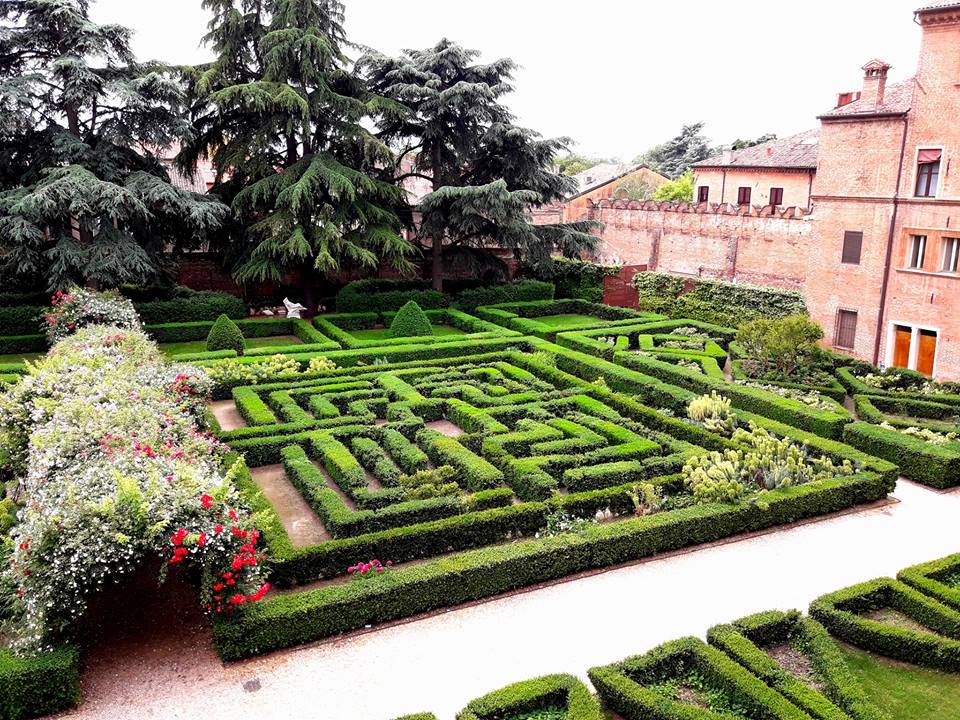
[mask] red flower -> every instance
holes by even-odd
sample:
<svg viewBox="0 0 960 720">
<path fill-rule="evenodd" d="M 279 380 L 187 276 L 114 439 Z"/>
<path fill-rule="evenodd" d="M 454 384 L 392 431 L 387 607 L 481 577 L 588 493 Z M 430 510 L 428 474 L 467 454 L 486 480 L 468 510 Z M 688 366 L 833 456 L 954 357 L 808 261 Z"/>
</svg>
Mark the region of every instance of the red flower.
<svg viewBox="0 0 960 720">
<path fill-rule="evenodd" d="M 203 494 L 200 499 L 202 504 L 204 508 L 208 509 L 213 506 L 214 499 L 211 495 L 207 494 Z"/>
<path fill-rule="evenodd" d="M 214 530 L 216 534 L 218 534 L 222 533 L 224 529 L 222 525 L 220 524 L 216 524 Z"/>
<path fill-rule="evenodd" d="M 172 544 L 176 546 L 180 546 L 189 534 L 185 528 L 179 528 L 171 537 Z"/>
<path fill-rule="evenodd" d="M 198 538 L 197 542 L 197 546 L 203 548 L 207 543 L 207 537 L 205 532 L 201 532 Z"/>
</svg>

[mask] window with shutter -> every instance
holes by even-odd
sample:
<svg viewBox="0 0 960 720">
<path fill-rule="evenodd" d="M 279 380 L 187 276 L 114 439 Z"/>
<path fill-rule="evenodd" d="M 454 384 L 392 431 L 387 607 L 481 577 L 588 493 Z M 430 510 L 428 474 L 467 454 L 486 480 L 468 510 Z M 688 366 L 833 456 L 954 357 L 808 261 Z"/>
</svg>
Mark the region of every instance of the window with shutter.
<svg viewBox="0 0 960 720">
<path fill-rule="evenodd" d="M 863 234 L 861 231 L 844 231 L 843 245 L 841 262 L 845 264 L 860 264 Z"/>
<path fill-rule="evenodd" d="M 960 238 L 943 238 L 943 245 L 942 260 L 941 267 L 941 271 L 955 273 L 958 269 L 958 254 L 960 254 Z"/>
<path fill-rule="evenodd" d="M 770 190 L 770 204 L 774 206 L 779 206 L 783 204 L 783 188 L 773 187 Z"/>
<path fill-rule="evenodd" d="M 751 187 L 740 187 L 738 190 L 738 205 L 749 205 L 751 201 Z"/>
<path fill-rule="evenodd" d="M 913 269 L 923 269 L 924 265 L 927 236 L 921 235 L 912 235 L 911 237 L 907 261 L 908 268 Z"/>
<path fill-rule="evenodd" d="M 942 151 L 937 149 L 922 149 L 918 150 L 915 193 L 915 197 L 936 197 L 941 161 Z"/>
<path fill-rule="evenodd" d="M 855 344 L 856 328 L 858 315 L 857 311 L 847 310 L 839 310 L 838 312 L 835 332 L 834 343 L 836 347 L 848 349 L 853 349 Z"/>
</svg>

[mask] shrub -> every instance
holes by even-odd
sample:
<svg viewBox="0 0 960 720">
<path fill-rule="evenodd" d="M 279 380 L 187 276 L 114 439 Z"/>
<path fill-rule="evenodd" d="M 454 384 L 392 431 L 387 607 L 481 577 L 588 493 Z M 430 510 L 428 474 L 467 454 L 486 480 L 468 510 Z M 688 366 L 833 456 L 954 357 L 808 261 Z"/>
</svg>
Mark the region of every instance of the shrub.
<svg viewBox="0 0 960 720">
<path fill-rule="evenodd" d="M 150 324 L 213 321 L 221 314 L 225 314 L 232 319 L 241 319 L 247 317 L 247 306 L 243 299 L 226 293 L 207 291 L 195 291 L 185 288 L 178 288 L 175 298 L 167 300 L 158 300 L 143 302 L 135 301 L 134 304 L 143 323 Z"/>
<path fill-rule="evenodd" d="M 434 334 L 429 318 L 415 301 L 409 301 L 398 311 L 390 326 L 390 335 L 394 338 L 430 336 Z"/>
<path fill-rule="evenodd" d="M 59 291 L 52 297 L 52 306 L 44 316 L 47 338 L 50 344 L 54 344 L 82 328 L 91 325 L 109 325 L 124 329 L 138 329 L 140 321 L 132 303 L 113 292 L 99 293 L 74 286 L 66 292 Z"/>
<path fill-rule="evenodd" d="M 553 299 L 555 292 L 555 286 L 551 283 L 533 280 L 525 280 L 506 284 L 464 291 L 456 299 L 455 306 L 467 312 L 472 312 L 476 307 L 512 302 L 524 301 L 547 300 Z"/>
<path fill-rule="evenodd" d="M 598 702 L 584 684 L 573 675 L 558 675 L 545 676 L 513 684 L 473 700 L 457 716 L 457 720 L 500 720 L 504 718 L 528 717 L 535 720 L 537 711 L 562 709 L 565 720 L 603 720 L 604 716 Z"/>
<path fill-rule="evenodd" d="M 816 342 L 823 337 L 823 329 L 806 315 L 793 315 L 780 319 L 758 319 L 747 323 L 740 328 L 737 334 L 737 341 L 747 356 L 788 376 L 809 362 L 816 348 Z"/>
<path fill-rule="evenodd" d="M 737 417 L 732 412 L 730 400 L 718 394 L 715 389 L 708 395 L 704 395 L 691 400 L 687 409 L 687 414 L 690 419 L 701 424 L 708 430 L 726 436 L 732 435 Z"/>
<path fill-rule="evenodd" d="M 393 280 L 365 279 L 351 282 L 341 289 L 336 298 L 337 313 L 352 313 L 375 312 L 397 310 L 410 301 L 415 301 L 421 308 L 430 309 L 445 308 L 449 303 L 448 297 L 443 293 L 429 288 L 427 281 L 419 280 Z"/>
<path fill-rule="evenodd" d="M 67 709 L 79 703 L 81 698 L 79 663 L 79 651 L 71 646 L 62 646 L 51 651 L 27 657 L 20 657 L 5 649 L 0 649 L 0 718 L 7 720 L 16 720 L 20 718 L 43 716 Z"/>
<path fill-rule="evenodd" d="M 234 350 L 238 356 L 242 356 L 245 348 L 244 337 L 237 325 L 226 314 L 221 314 L 214 323 L 207 336 L 206 343 L 206 351 L 211 352 L 226 350 Z"/>
</svg>

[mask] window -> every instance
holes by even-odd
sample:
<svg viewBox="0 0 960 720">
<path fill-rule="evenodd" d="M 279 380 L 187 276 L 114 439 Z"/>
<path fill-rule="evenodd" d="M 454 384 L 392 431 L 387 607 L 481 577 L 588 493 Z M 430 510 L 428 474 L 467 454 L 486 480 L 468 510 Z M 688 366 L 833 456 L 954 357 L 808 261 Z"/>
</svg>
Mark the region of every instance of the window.
<svg viewBox="0 0 960 720">
<path fill-rule="evenodd" d="M 841 262 L 845 264 L 860 264 L 863 233 L 858 231 L 845 231 L 843 239 L 842 257 Z"/>
<path fill-rule="evenodd" d="M 751 201 L 751 187 L 740 187 L 738 190 L 738 205 L 749 205 Z"/>
<path fill-rule="evenodd" d="M 835 332 L 834 345 L 841 348 L 852 349 L 854 348 L 857 321 L 858 315 L 857 311 L 845 310 L 839 310 L 838 312 Z"/>
<path fill-rule="evenodd" d="M 911 235 L 909 250 L 907 260 L 907 267 L 913 269 L 923 269 L 926 244 L 926 236 L 920 235 Z"/>
<path fill-rule="evenodd" d="M 918 152 L 915 197 L 936 197 L 942 151 L 934 149 L 922 149 Z"/>
<path fill-rule="evenodd" d="M 709 186 L 699 186 L 698 191 L 698 203 L 704 203 L 708 201 L 709 195 Z"/>
<path fill-rule="evenodd" d="M 941 265 L 941 271 L 946 272 L 957 272 L 958 268 L 958 252 L 960 252 L 960 238 L 943 238 L 943 251 Z"/>
<path fill-rule="evenodd" d="M 783 188 L 772 187 L 770 190 L 770 204 L 774 206 L 779 206 L 783 204 Z"/>
</svg>

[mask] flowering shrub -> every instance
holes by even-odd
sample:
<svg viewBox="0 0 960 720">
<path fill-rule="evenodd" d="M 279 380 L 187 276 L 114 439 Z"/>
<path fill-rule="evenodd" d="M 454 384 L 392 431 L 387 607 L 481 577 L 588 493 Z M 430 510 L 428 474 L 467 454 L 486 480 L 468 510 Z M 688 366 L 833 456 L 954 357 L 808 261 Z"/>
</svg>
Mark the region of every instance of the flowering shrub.
<svg viewBox="0 0 960 720">
<path fill-rule="evenodd" d="M 265 382 L 272 382 L 283 379 L 291 379 L 301 374 L 300 366 L 297 361 L 282 354 L 276 354 L 263 362 L 244 364 L 231 359 L 227 359 L 213 363 L 205 368 L 207 375 L 211 382 L 221 387 L 231 387 L 239 385 L 254 385 Z M 333 361 L 323 357 L 315 357 L 310 360 L 306 373 L 313 373 L 333 370 L 338 367 Z"/>
<path fill-rule="evenodd" d="M 757 388 L 783 397 L 797 400 L 807 405 L 812 408 L 820 410 L 826 410 L 835 409 L 834 405 L 827 401 L 817 391 L 806 391 L 795 388 L 790 388 L 778 386 L 752 381 L 737 381 L 736 384 Z"/>
<path fill-rule="evenodd" d="M 811 456 L 806 447 L 788 439 L 775 437 L 764 429 L 751 424 L 750 430 L 737 429 L 731 439 L 742 445 L 744 449 L 717 451 L 690 459 L 683 468 L 684 481 L 698 503 L 711 502 L 734 502 L 750 492 L 784 488 L 853 474 L 857 470 L 848 459 L 838 466 L 827 456 Z"/>
<path fill-rule="evenodd" d="M 309 362 L 307 372 L 311 373 L 315 373 L 335 370 L 337 367 L 336 363 L 328 358 L 320 356 L 315 356 Z"/>
<path fill-rule="evenodd" d="M 376 559 L 367 562 L 361 562 L 347 568 L 347 574 L 358 578 L 367 578 L 375 576 L 385 572 L 392 568 L 393 562 L 388 560 L 386 564 L 382 564 L 380 560 Z"/>
<path fill-rule="evenodd" d="M 67 291 L 57 291 L 51 298 L 52 307 L 45 313 L 43 327 L 50 343 L 54 344 L 81 328 L 90 325 L 109 325 L 125 329 L 134 329 L 140 326 L 139 318 L 132 303 L 115 292 L 100 293 L 73 286 Z"/>
<path fill-rule="evenodd" d="M 167 568 L 190 561 L 202 569 L 204 602 L 212 612 L 227 612 L 237 605 L 259 599 L 269 588 L 261 579 L 260 556 L 256 548 L 259 537 L 239 503 L 229 472 L 225 478 L 220 468 L 226 447 L 198 428 L 195 421 L 210 383 L 197 369 L 169 365 L 141 330 L 114 326 L 90 326 L 60 342 L 0 398 L 0 426 L 5 427 L 4 445 L 26 501 L 13 534 L 14 550 L 3 579 L 17 586 L 13 610 L 17 648 L 43 648 L 65 631 L 83 614 L 89 595 L 114 582 L 148 558 L 165 559 Z"/>
</svg>

